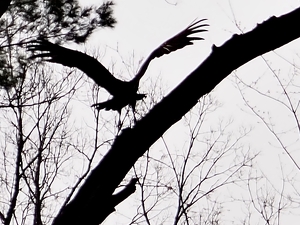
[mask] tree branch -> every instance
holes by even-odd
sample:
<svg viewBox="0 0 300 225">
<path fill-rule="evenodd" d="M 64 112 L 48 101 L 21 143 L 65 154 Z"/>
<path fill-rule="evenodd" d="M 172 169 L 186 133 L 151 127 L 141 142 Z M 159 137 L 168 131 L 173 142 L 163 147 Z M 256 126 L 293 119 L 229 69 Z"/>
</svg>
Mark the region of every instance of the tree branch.
<svg viewBox="0 0 300 225">
<path fill-rule="evenodd" d="M 113 212 L 115 211 L 115 206 L 122 202 L 126 199 L 132 194 L 134 193 L 136 189 L 135 185 L 138 180 L 137 178 L 133 178 L 125 187 L 124 189 L 117 193 L 113 195 L 112 196 L 110 201 L 106 203 L 105 204 L 104 212 L 102 212 L 98 213 L 98 218 L 96 218 L 100 221 L 104 221 L 107 216 L 108 215 Z M 101 203 L 102 202 L 98 203 L 101 204 Z"/>
<path fill-rule="evenodd" d="M 53 224 L 56 225 L 75 225 L 79 224 L 94 225 L 100 224 L 111 212 L 111 210 L 107 210 L 107 206 L 112 199 L 112 193 L 138 159 L 157 140 L 162 136 L 165 131 L 182 118 L 197 102 L 200 97 L 208 93 L 235 69 L 258 56 L 272 50 L 280 47 L 292 41 L 300 36 L 300 29 L 296 28 L 300 19 L 300 7 L 292 12 L 278 18 L 273 17 L 263 23 L 258 25 L 254 30 L 242 35 L 235 35 L 220 47 L 213 47 L 211 55 L 176 88 L 150 111 L 144 118 L 137 122 L 135 127 L 124 129 L 122 133 L 117 137 L 111 149 L 104 157 L 98 165 L 90 174 L 86 181 L 80 189 L 75 197 L 57 217 Z"/>
<path fill-rule="evenodd" d="M 113 195 L 112 198 L 113 199 L 112 202 L 114 206 L 118 205 L 120 203 L 130 196 L 130 195 L 134 193 L 136 189 L 135 185 L 138 180 L 138 178 L 133 178 L 125 187 L 125 188 L 116 194 Z"/>
</svg>

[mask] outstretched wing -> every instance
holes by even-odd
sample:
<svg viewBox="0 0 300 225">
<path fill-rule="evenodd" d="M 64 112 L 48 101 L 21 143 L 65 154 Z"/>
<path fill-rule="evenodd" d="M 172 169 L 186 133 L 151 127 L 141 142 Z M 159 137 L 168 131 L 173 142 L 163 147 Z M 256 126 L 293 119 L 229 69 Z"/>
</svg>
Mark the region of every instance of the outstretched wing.
<svg viewBox="0 0 300 225">
<path fill-rule="evenodd" d="M 134 79 L 135 80 L 137 81 L 141 79 L 150 63 L 154 58 L 164 56 L 162 55 L 168 54 L 189 45 L 193 45 L 193 41 L 200 40 L 204 40 L 203 38 L 195 36 L 189 36 L 191 35 L 206 31 L 208 30 L 202 28 L 210 25 L 206 24 L 201 24 L 201 22 L 206 21 L 206 19 L 202 19 L 194 22 L 185 29 L 176 35 L 165 42 L 152 52 L 150 55 L 143 64 Z"/>
<path fill-rule="evenodd" d="M 202 29 L 203 27 L 208 26 L 210 25 L 206 24 L 200 24 L 201 22 L 206 21 L 206 19 L 202 19 L 194 22 L 185 29 L 176 35 L 165 42 L 154 51 L 155 53 L 155 57 L 160 57 L 165 54 L 168 54 L 179 49 L 184 48 L 184 47 L 189 45 L 193 45 L 193 41 L 198 40 L 205 40 L 201 37 L 189 36 L 200 32 L 208 31 L 206 29 Z"/>
<path fill-rule="evenodd" d="M 41 58 L 45 61 L 61 64 L 65 66 L 78 68 L 95 81 L 95 83 L 104 88 L 111 94 L 113 95 L 119 91 L 119 87 L 124 82 L 115 78 L 99 61 L 92 57 L 84 53 L 66 48 L 50 42 L 43 39 L 31 42 L 27 47 L 28 51 L 35 53 L 37 51 L 41 52 L 33 55 L 31 58 Z"/>
</svg>

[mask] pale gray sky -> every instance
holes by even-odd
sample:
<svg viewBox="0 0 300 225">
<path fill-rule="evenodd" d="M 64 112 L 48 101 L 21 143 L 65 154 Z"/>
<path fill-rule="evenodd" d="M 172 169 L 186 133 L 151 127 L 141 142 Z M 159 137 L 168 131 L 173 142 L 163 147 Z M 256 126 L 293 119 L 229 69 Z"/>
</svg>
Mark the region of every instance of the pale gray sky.
<svg viewBox="0 0 300 225">
<path fill-rule="evenodd" d="M 94 48 L 105 49 L 105 55 L 102 62 L 106 66 L 110 65 L 111 60 L 115 61 L 117 68 L 125 72 L 121 75 L 130 78 L 126 73 L 121 57 L 128 60 L 134 51 L 136 63 L 143 57 L 147 57 L 150 52 L 160 44 L 186 27 L 196 18 L 207 18 L 210 25 L 209 32 L 201 34 L 206 40 L 198 42 L 193 46 L 163 57 L 152 62 L 148 71 L 143 80 L 149 77 L 161 76 L 163 83 L 171 90 L 205 59 L 210 53 L 212 44 L 219 46 L 227 40 L 235 33 L 241 33 L 237 26 L 244 32 L 250 31 L 258 24 L 274 15 L 279 16 L 292 10 L 299 6 L 300 1 L 292 0 L 254 0 L 250 1 L 234 0 L 230 1 L 218 0 L 203 1 L 199 0 L 185 0 L 173 1 L 176 5 L 169 4 L 163 0 L 130 0 L 126 1 L 116 1 L 115 16 L 118 21 L 114 29 L 102 29 L 93 35 L 85 47 L 92 52 Z M 279 148 L 278 144 L 274 138 L 254 115 L 245 106 L 237 88 L 234 88 L 234 77 L 230 76 L 215 88 L 213 96 L 222 103 L 223 107 L 215 117 L 234 118 L 235 126 L 253 126 L 254 130 L 248 140 L 254 151 L 261 151 L 261 156 L 258 160 L 258 166 L 273 184 L 281 185 L 281 165 L 284 165 L 284 172 L 294 171 L 295 167 L 283 151 Z M 272 121 L 277 124 L 279 131 L 285 132 L 293 127 L 294 119 L 283 107 L 275 102 L 269 101 L 246 89 L 246 95 L 251 104 L 261 109 L 266 114 L 271 113 Z M 249 84 L 260 78 L 259 88 L 274 90 L 276 97 L 276 88 L 279 84 L 271 78 L 270 72 L 263 58 L 257 58 L 235 72 L 245 82 Z M 274 70 L 285 76 L 291 72 L 291 66 L 283 59 L 299 62 L 299 56 L 297 59 L 297 49 L 299 54 L 299 40 L 271 53 L 264 56 Z M 283 138 L 297 160 L 299 155 L 299 133 L 293 132 Z M 165 138 L 175 145 L 185 141 L 180 139 L 184 135 L 180 134 L 182 122 L 170 128 Z M 300 217 L 291 216 L 286 218 L 291 224 L 297 224 Z M 291 172 L 296 180 L 300 180 L 300 172 Z M 85 4 L 92 2 L 96 4 L 102 2 L 97 0 L 89 1 L 81 1 Z M 111 221 L 115 221 L 118 216 L 112 216 Z M 109 48 L 118 49 L 119 54 Z M 124 202 L 124 208 L 128 207 Z M 280 89 L 277 93 L 279 97 Z"/>
</svg>

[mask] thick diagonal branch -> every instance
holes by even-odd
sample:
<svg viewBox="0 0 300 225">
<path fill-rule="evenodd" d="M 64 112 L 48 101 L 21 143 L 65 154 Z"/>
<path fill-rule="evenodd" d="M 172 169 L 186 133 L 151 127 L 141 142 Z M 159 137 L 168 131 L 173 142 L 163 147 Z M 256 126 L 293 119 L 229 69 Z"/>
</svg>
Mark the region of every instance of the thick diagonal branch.
<svg viewBox="0 0 300 225">
<path fill-rule="evenodd" d="M 300 8 L 296 10 L 278 18 L 274 17 L 259 25 L 252 31 L 242 35 L 235 35 L 221 47 L 214 47 L 210 56 L 176 88 L 150 111 L 142 120 L 138 121 L 135 127 L 131 129 L 125 129 L 116 139 L 111 149 L 98 165 L 91 173 L 72 201 L 66 207 L 54 222 L 54 225 L 83 225 L 96 225 L 102 222 L 105 217 L 109 215 L 110 212 L 104 210 L 112 199 L 112 193 L 138 159 L 168 129 L 175 123 L 181 119 L 197 102 L 200 97 L 208 93 L 234 70 L 256 57 L 272 50 L 280 47 L 300 37 L 300 31 L 297 27 L 300 20 Z"/>
</svg>

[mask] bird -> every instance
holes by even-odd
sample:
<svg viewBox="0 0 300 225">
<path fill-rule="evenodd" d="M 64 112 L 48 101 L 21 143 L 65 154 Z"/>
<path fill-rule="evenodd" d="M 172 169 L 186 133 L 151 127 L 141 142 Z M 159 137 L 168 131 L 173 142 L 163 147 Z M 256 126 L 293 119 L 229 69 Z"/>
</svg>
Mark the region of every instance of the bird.
<svg viewBox="0 0 300 225">
<path fill-rule="evenodd" d="M 99 110 L 103 109 L 108 110 L 113 110 L 118 111 L 121 115 L 121 109 L 128 105 L 131 106 L 135 113 L 135 106 L 137 101 L 145 98 L 146 94 L 137 93 L 139 86 L 139 82 L 145 73 L 150 63 L 154 58 L 158 58 L 162 56 L 170 53 L 189 45 L 193 45 L 193 42 L 197 40 L 204 40 L 202 37 L 190 36 L 201 32 L 208 31 L 204 27 L 209 26 L 207 23 L 201 23 L 208 19 L 201 19 L 192 22 L 189 26 L 176 35 L 166 41 L 153 51 L 151 53 L 141 66 L 134 78 L 128 81 L 124 81 L 116 78 L 96 59 L 82 52 L 70 49 L 51 42 L 43 38 L 32 41 L 26 46 L 28 51 L 32 52 L 31 59 L 40 58 L 44 61 L 61 64 L 61 65 L 69 67 L 74 67 L 80 70 L 93 80 L 97 85 L 102 87 L 108 91 L 112 96 L 112 98 L 104 102 L 93 104 L 92 106 Z"/>
</svg>

